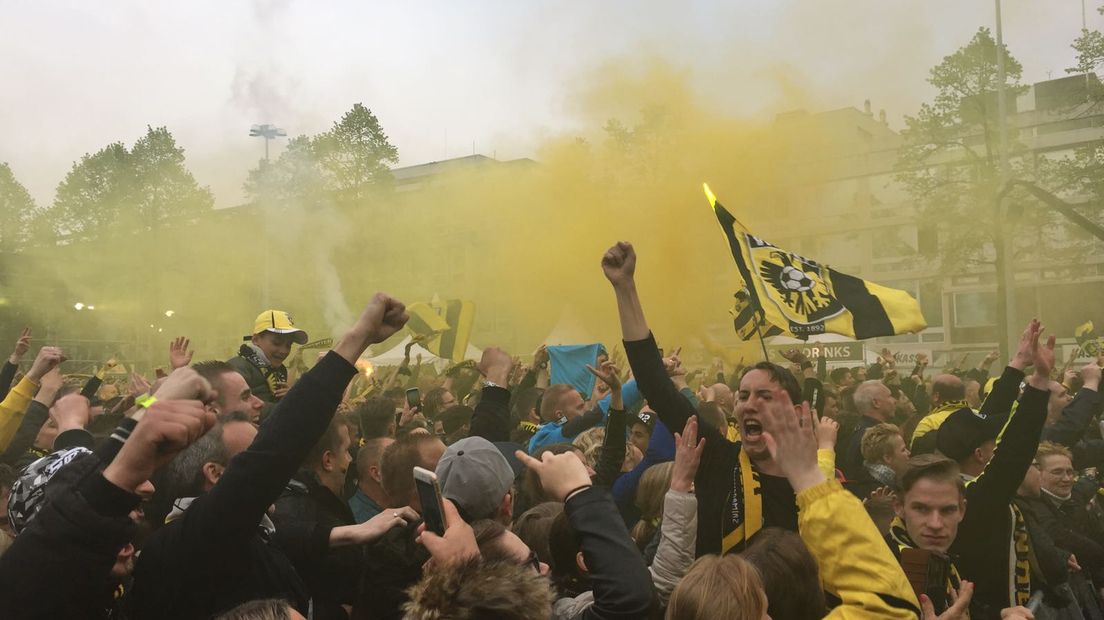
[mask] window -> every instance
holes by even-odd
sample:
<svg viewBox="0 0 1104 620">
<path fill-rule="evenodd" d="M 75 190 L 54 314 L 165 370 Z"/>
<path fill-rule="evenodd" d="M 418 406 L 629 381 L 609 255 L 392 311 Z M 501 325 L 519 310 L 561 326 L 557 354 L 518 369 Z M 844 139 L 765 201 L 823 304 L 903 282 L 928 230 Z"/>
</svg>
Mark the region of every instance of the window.
<svg viewBox="0 0 1104 620">
<path fill-rule="evenodd" d="M 923 315 L 928 323 L 929 327 L 943 327 L 944 323 L 943 316 L 942 287 L 940 281 L 936 280 L 928 280 L 920 283 L 920 294 L 919 299 Z"/>
<path fill-rule="evenodd" d="M 918 249 L 918 236 L 916 227 L 911 225 L 898 225 L 885 227 L 871 230 L 872 258 L 876 259 L 894 259 L 914 256 Z"/>
<path fill-rule="evenodd" d="M 957 293 L 953 295 L 954 315 L 954 326 L 960 328 L 991 326 L 996 324 L 997 305 L 995 292 L 971 292 L 967 293 Z"/>
</svg>

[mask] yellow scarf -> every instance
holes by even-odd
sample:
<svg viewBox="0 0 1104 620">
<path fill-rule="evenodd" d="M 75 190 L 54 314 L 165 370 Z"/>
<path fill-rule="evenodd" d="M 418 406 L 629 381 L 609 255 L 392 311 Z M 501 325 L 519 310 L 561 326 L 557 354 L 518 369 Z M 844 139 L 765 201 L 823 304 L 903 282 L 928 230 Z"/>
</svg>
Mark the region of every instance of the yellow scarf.
<svg viewBox="0 0 1104 620">
<path fill-rule="evenodd" d="M 1010 507 L 1013 514 L 1013 535 L 1012 539 L 1015 562 L 1015 566 L 1012 597 L 1015 605 L 1026 605 L 1032 593 L 1030 561 L 1032 553 L 1030 546 L 1030 540 L 1023 517 L 1016 505 L 1011 503 Z"/>
<path fill-rule="evenodd" d="M 740 547 L 763 527 L 762 491 L 759 474 L 754 469 L 746 452 L 742 449 L 739 454 L 739 465 L 733 472 L 733 490 L 730 496 L 731 510 L 729 517 L 722 525 L 722 553 L 726 553 L 735 548 Z M 817 450 L 818 466 L 827 479 L 837 478 L 834 467 L 835 455 L 834 450 Z"/>
<path fill-rule="evenodd" d="M 907 532 L 906 526 L 900 517 L 895 517 L 891 523 L 890 536 L 897 547 L 899 556 L 901 550 L 909 548 L 918 548 Z M 946 587 L 948 596 L 947 601 L 951 600 L 952 591 L 957 591 L 960 586 L 961 577 L 952 560 L 949 564 Z"/>
<path fill-rule="evenodd" d="M 745 451 L 741 450 L 739 454 L 739 466 L 733 471 L 733 491 L 731 496 L 731 511 L 727 520 L 722 525 L 722 553 L 726 553 L 745 544 L 747 540 L 762 528 L 763 517 L 762 502 L 762 492 L 758 474 L 753 468 Z"/>
</svg>

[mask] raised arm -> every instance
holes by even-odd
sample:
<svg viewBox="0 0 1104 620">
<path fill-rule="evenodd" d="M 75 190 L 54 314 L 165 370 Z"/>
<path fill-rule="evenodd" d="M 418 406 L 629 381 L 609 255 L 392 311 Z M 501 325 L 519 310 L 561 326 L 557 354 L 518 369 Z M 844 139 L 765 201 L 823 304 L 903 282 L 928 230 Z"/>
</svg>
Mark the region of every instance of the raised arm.
<svg viewBox="0 0 1104 620">
<path fill-rule="evenodd" d="M 1081 439 L 1094 418 L 1100 414 L 1104 401 L 1100 395 L 1101 369 L 1096 363 L 1090 363 L 1082 368 L 1080 372 L 1084 384 L 1073 400 L 1063 411 L 1061 416 L 1054 425 L 1044 430 L 1044 439 L 1058 443 L 1071 448 Z"/>
<path fill-rule="evenodd" d="M 796 417 L 788 395 L 784 393 L 764 409 L 762 418 L 764 439 L 775 463 L 779 464 L 795 492 L 799 509 L 799 533 L 817 563 L 824 588 L 843 602 L 826 617 L 836 619 L 915 619 L 920 613 L 919 603 L 903 571 L 858 499 L 843 489 L 839 482 L 827 478 L 817 465 L 817 439 L 814 433 L 814 416 L 806 402 Z"/>
<path fill-rule="evenodd" d="M 622 397 L 622 388 L 618 369 L 609 361 L 605 361 L 599 370 L 587 364 L 587 369 L 610 388 L 611 402 L 608 411 L 607 421 L 601 454 L 596 467 L 595 485 L 609 489 L 620 473 L 625 454 L 627 415 Z"/>
<path fill-rule="evenodd" d="M 546 345 L 542 345 L 534 352 L 532 365 L 522 378 L 517 388 L 516 393 L 531 387 L 548 388 L 550 379 L 549 372 L 549 357 Z"/>
<path fill-rule="evenodd" d="M 189 350 L 190 346 L 190 339 L 182 336 L 176 338 L 170 342 L 169 355 L 170 368 L 173 370 L 190 365 L 193 357 L 194 351 Z"/>
<path fill-rule="evenodd" d="M 594 484 L 603 488 L 612 489 L 616 482 L 623 478 L 620 474 L 625 459 L 626 433 L 628 412 L 612 409 L 608 413 L 602 447 L 599 459 L 595 466 L 596 475 L 593 480 Z"/>
<path fill-rule="evenodd" d="M 701 461 L 705 439 L 699 441 L 697 436 L 698 424 L 696 417 L 690 417 L 682 434 L 675 433 L 676 453 L 669 491 L 665 494 L 663 518 L 659 533 L 660 539 L 650 570 L 660 603 L 665 606 L 673 589 L 686 573 L 694 560 L 697 529 L 697 500 L 692 491 L 692 485 Z"/>
<path fill-rule="evenodd" d="M 1050 374 L 1054 364 L 1054 336 L 1050 337 L 1045 344 L 1039 345 L 1038 341 L 1043 329 L 1036 320 L 1027 327 L 1036 346 L 1030 348 L 1035 370 L 1014 413 L 1010 416 L 998 436 L 992 458 L 977 479 L 968 482 L 966 496 L 969 503 L 969 510 L 961 525 L 960 538 L 967 536 L 970 529 L 988 527 L 992 511 L 1006 511 L 1034 458 L 1046 418 L 1049 395 Z"/>
<path fill-rule="evenodd" d="M 484 349 L 478 369 L 488 383 L 483 389 L 481 397 L 472 417 L 469 436 L 482 437 L 492 442 L 509 441 L 510 431 L 510 417 L 509 410 L 510 394 L 507 388 L 507 381 L 513 366 L 513 360 L 507 352 L 494 346 Z"/>
<path fill-rule="evenodd" d="M 613 287 L 618 307 L 623 341 L 637 341 L 646 339 L 650 333 L 637 292 L 634 278 L 636 263 L 636 255 L 632 245 L 627 242 L 619 242 L 604 253 L 602 261 L 603 271 Z"/>
<path fill-rule="evenodd" d="M 636 288 L 634 277 L 636 264 L 636 255 L 632 245 L 626 242 L 618 242 L 605 253 L 602 260 L 603 271 L 614 289 L 627 356 L 638 386 L 650 405 L 670 429 L 682 428 L 689 417 L 696 414 L 695 408 L 672 381 L 665 368 L 658 349 L 646 321 Z M 709 438 L 707 426 L 705 437 Z"/>
<path fill-rule="evenodd" d="M 88 472 L 82 475 L 69 492 L 53 494 L 0 560 L 0 607 L 19 617 L 52 618 L 88 617 L 103 601 L 104 587 L 110 587 L 109 574 L 119 552 L 131 539 L 135 526 L 127 514 L 141 502 L 135 490 L 152 476 L 153 470 L 200 437 L 215 422 L 214 417 L 199 401 L 163 401 L 154 404 L 132 438 L 101 474 L 96 471 L 94 458 Z"/>
<path fill-rule="evenodd" d="M 26 410 L 37 390 L 44 375 L 65 360 L 64 354 L 60 348 L 47 346 L 41 348 L 35 360 L 24 378 L 9 393 L 0 404 L 0 449 L 5 449 L 11 440 L 19 426 Z"/>
<path fill-rule="evenodd" d="M 0 401 L 4 401 L 10 389 L 18 368 L 19 363 L 30 347 L 31 331 L 30 327 L 24 327 L 17 341 L 14 349 L 12 353 L 0 369 Z"/>
<path fill-rule="evenodd" d="M 354 363 L 370 344 L 381 342 L 401 328 L 408 319 L 404 304 L 378 292 L 361 314 L 356 324 L 337 342 L 335 347 L 294 385 L 272 413 L 249 448 L 232 459 L 223 475 L 211 491 L 197 499 L 183 517 L 185 528 L 196 528 L 206 534 L 194 538 L 218 544 L 228 539 L 238 541 L 248 536 L 298 468 L 311 448 L 327 428 L 348 383 L 357 372 Z"/>
<path fill-rule="evenodd" d="M 55 367 L 43 376 L 39 389 L 33 400 L 28 406 L 17 430 L 12 439 L 0 457 L 0 463 L 14 464 L 32 447 L 36 437 L 42 426 L 49 418 L 49 409 L 54 403 L 58 392 L 62 386 L 63 382 L 59 369 Z"/>
<path fill-rule="evenodd" d="M 629 535 L 609 495 L 605 490 L 591 485 L 587 472 L 580 460 L 570 454 L 558 454 L 544 453 L 541 462 L 518 450 L 516 457 L 539 474 L 543 488 L 559 501 L 563 501 L 568 519 L 578 538 L 592 587 L 595 602 L 582 613 L 582 619 L 622 619 L 647 617 L 653 603 L 653 589 L 651 576 L 640 554 Z"/>
<path fill-rule="evenodd" d="M 49 407 L 36 399 L 29 404 L 16 432 L 6 448 L 0 456 L 0 463 L 14 466 L 33 446 L 35 439 L 41 428 L 49 418 Z"/>
<path fill-rule="evenodd" d="M 1037 321 L 1033 321 L 1025 328 L 1018 345 L 1017 350 L 981 406 L 979 413 L 987 418 L 991 418 L 999 422 L 1001 418 L 1007 418 L 1018 395 L 1020 385 L 1024 378 L 1024 370 L 1034 362 L 1036 351 L 1038 347 L 1038 334 L 1035 330 L 1039 327 Z"/>
<path fill-rule="evenodd" d="M 117 359 L 113 357 L 107 360 L 104 365 L 95 372 L 82 387 L 80 394 L 86 398 L 92 400 L 102 385 L 107 372 L 119 365 Z"/>
<path fill-rule="evenodd" d="M 999 354 L 996 350 L 988 354 L 983 360 L 979 362 L 977 366 L 966 371 L 966 378 L 974 380 L 984 387 L 990 376 L 990 368 L 994 362 L 998 359 Z"/>
</svg>

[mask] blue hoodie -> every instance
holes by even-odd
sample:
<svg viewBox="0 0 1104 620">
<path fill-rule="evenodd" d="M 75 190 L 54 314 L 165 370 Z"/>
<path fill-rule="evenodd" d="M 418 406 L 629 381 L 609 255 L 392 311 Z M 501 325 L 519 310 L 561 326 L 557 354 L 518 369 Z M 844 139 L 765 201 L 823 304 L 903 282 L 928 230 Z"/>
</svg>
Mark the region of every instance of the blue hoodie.
<svg viewBox="0 0 1104 620">
<path fill-rule="evenodd" d="M 531 439 L 528 448 L 528 453 L 532 454 L 544 446 L 560 443 L 570 443 L 575 437 L 565 437 L 562 430 L 563 422 L 553 421 L 541 425 Z M 626 410 L 634 409 L 643 399 L 642 395 L 637 386 L 634 378 L 625 383 L 622 388 L 622 396 Z M 597 408 L 603 413 L 596 425 L 604 425 L 611 402 L 611 395 L 607 395 L 598 402 Z"/>
</svg>

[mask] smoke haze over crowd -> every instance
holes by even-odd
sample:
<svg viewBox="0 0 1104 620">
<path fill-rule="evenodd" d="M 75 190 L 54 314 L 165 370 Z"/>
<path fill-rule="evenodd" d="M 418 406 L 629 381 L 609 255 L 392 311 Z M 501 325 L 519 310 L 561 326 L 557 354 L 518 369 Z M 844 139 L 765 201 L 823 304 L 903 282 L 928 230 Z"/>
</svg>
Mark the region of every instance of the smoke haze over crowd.
<svg viewBox="0 0 1104 620">
<path fill-rule="evenodd" d="M 700 323 L 725 324 L 735 282 L 730 259 L 699 189 L 704 180 L 753 227 L 772 221 L 760 205 L 794 146 L 770 130 L 775 114 L 803 107 L 813 112 L 874 102 L 895 128 L 930 95 L 928 69 L 992 21 L 991 6 L 941 2 L 904 7 L 876 2 L 697 3 L 689 6 L 620 2 L 600 5 L 470 3 L 401 5 L 275 1 L 114 7 L 5 4 L 9 22 L 21 24 L 0 45 L 10 61 L 0 71 L 10 88 L 1 91 L 0 154 L 43 207 L 74 160 L 113 141 L 134 142 L 148 125 L 166 125 L 186 152 L 188 167 L 224 209 L 245 202 L 241 184 L 262 153 L 261 142 L 246 135 L 251 123 L 273 122 L 294 135 L 322 132 L 357 100 L 375 112 L 405 166 L 477 153 L 501 159 L 533 158 L 539 166 L 450 175 L 415 198 L 383 197 L 355 212 L 298 205 L 260 225 L 240 218 L 201 223 L 184 239 L 162 231 L 136 240 L 105 239 L 59 265 L 52 255 L 30 256 L 39 273 L 64 283 L 67 299 L 100 296 L 101 318 L 120 340 L 134 327 L 192 334 L 203 355 L 224 355 L 260 307 L 266 260 L 273 280 L 272 305 L 289 309 L 319 338 L 347 326 L 365 291 L 383 289 L 407 300 L 452 297 L 473 299 L 477 306 L 476 345 L 480 332 L 530 351 L 559 323 L 581 324 L 583 334 L 612 343 L 618 337 L 596 264 L 602 250 L 618 237 L 635 241 L 646 269 L 641 292 L 681 291 L 650 318 L 674 344 L 709 342 L 723 334 L 702 333 Z M 1025 65 L 1024 82 L 1060 76 L 1073 59 L 1067 43 L 1080 31 L 1080 7 L 1069 3 L 1006 6 L 1004 40 Z M 602 129 L 614 118 L 641 138 L 627 148 Z M 130 272 L 139 253 L 162 266 L 157 276 L 139 278 Z M 175 324 L 158 319 L 166 307 L 175 310 Z M 809 135 L 800 149 L 827 138 Z M 137 286 L 147 291 L 142 301 L 132 299 Z M 286 141 L 274 141 L 273 159 Z M 1089 28 L 1102 19 L 1091 11 Z"/>
</svg>

